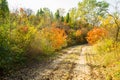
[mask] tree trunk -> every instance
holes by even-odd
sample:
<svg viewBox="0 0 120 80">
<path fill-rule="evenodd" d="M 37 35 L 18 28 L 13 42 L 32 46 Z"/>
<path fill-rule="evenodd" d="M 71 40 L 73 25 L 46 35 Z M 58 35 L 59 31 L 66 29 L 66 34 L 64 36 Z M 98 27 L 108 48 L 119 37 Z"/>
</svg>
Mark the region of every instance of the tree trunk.
<svg viewBox="0 0 120 80">
<path fill-rule="evenodd" d="M 118 25 L 116 32 L 117 30 L 115 40 L 118 41 L 119 33 L 119 27 Z"/>
</svg>

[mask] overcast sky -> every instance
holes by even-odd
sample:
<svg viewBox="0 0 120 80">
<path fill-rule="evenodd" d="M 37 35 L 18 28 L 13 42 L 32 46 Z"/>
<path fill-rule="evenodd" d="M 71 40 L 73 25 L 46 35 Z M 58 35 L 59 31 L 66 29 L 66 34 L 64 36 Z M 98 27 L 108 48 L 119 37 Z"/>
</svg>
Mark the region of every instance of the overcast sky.
<svg viewBox="0 0 120 80">
<path fill-rule="evenodd" d="M 18 8 L 18 9 L 22 7 L 23 8 L 29 8 L 33 10 L 35 12 L 39 9 L 45 7 L 49 8 L 50 10 L 54 12 L 59 8 L 64 8 L 66 12 L 71 8 L 76 7 L 77 7 L 78 2 L 83 1 L 81 0 L 7 0 L 9 5 L 10 10 L 12 10 Z M 107 2 L 112 3 L 113 3 L 114 0 L 106 0 Z M 100 1 L 102 0 L 98 0 Z"/>
</svg>

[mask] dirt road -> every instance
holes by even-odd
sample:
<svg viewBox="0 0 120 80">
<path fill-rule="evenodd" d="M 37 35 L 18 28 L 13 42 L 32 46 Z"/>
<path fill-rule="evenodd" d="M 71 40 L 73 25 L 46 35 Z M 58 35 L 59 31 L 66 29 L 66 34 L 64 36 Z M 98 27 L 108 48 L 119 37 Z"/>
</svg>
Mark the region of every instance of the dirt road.
<svg viewBox="0 0 120 80">
<path fill-rule="evenodd" d="M 59 54 L 63 54 L 59 56 L 59 57 L 48 64 L 44 65 L 40 64 L 34 67 L 30 68 L 31 69 L 26 68 L 20 71 L 12 76 L 8 78 L 5 79 L 8 80 L 103 80 L 105 79 L 101 72 L 99 71 L 98 70 L 95 65 L 94 62 L 93 57 L 94 59 L 95 55 L 91 53 L 93 52 L 91 51 L 91 46 L 85 45 L 81 45 L 79 46 L 71 47 L 60 51 Z"/>
</svg>

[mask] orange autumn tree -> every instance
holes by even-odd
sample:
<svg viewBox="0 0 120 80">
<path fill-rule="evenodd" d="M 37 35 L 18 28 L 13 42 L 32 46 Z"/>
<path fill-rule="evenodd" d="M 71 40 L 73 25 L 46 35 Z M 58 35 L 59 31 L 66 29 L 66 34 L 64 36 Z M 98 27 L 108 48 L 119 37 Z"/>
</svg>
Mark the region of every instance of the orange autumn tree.
<svg viewBox="0 0 120 80">
<path fill-rule="evenodd" d="M 51 33 L 50 39 L 52 44 L 51 44 L 54 48 L 59 49 L 63 46 L 65 45 L 66 39 L 67 37 L 64 30 L 62 29 L 52 27 L 50 30 L 50 35 Z"/>
<path fill-rule="evenodd" d="M 99 40 L 106 36 L 107 32 L 108 31 L 103 28 L 95 28 L 91 30 L 87 33 L 87 37 L 86 38 L 89 44 L 93 44 L 97 42 Z"/>
<path fill-rule="evenodd" d="M 66 39 L 67 37 L 64 30 L 62 29 L 61 29 L 54 27 L 45 27 L 47 28 L 43 28 L 39 33 L 39 38 L 41 50 L 43 53 L 49 53 L 62 48 L 62 47 L 66 46 L 67 40 Z"/>
</svg>

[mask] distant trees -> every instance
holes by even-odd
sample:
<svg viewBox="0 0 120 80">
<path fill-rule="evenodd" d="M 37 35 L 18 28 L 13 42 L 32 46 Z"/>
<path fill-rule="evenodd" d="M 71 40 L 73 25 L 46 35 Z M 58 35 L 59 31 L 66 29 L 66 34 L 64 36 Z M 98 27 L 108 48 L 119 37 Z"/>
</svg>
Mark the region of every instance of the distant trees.
<svg viewBox="0 0 120 80">
<path fill-rule="evenodd" d="M 37 17 L 38 23 L 36 24 L 40 24 L 38 26 L 38 28 L 46 27 L 52 24 L 53 20 L 53 13 L 47 8 L 40 8 L 40 10 L 38 10 L 36 15 Z"/>
</svg>

